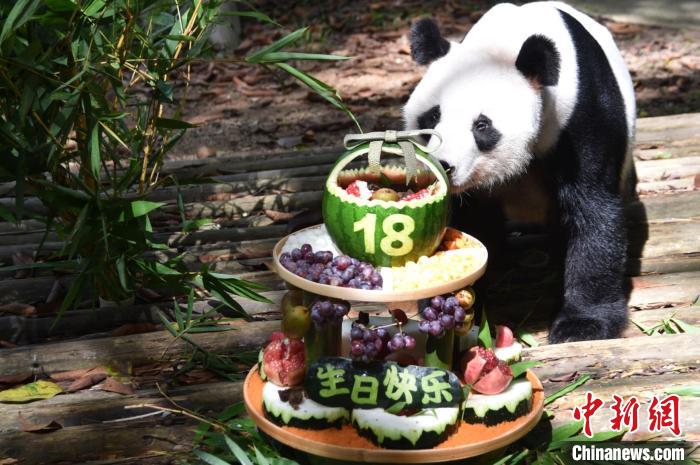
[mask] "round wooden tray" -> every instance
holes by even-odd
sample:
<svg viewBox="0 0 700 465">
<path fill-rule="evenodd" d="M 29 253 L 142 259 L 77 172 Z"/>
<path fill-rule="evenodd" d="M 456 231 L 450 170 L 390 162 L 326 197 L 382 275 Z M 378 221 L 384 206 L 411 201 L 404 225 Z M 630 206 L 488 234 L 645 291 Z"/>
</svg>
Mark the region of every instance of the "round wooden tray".
<svg viewBox="0 0 700 465">
<path fill-rule="evenodd" d="M 509 445 L 523 436 L 537 424 L 543 411 L 544 401 L 544 393 L 542 385 L 538 379 L 530 370 L 526 376 L 533 386 L 533 398 L 531 412 L 515 420 L 489 427 L 482 425 L 473 425 L 462 422 L 457 431 L 433 449 L 397 450 L 380 448 L 358 434 L 351 425 L 344 425 L 340 430 L 333 428 L 318 430 L 310 430 L 293 427 L 281 427 L 268 420 L 264 415 L 262 403 L 262 389 L 264 384 L 259 375 L 256 366 L 249 373 L 244 384 L 244 399 L 247 412 L 260 429 L 273 438 L 293 448 L 312 454 L 333 459 L 372 463 L 425 463 L 458 460 L 487 453 Z"/>
<path fill-rule="evenodd" d="M 318 228 L 323 225 L 315 225 L 296 232 L 281 239 L 273 249 L 273 263 L 275 270 L 283 280 L 296 287 L 315 294 L 328 297 L 352 301 L 379 302 L 402 302 L 427 298 L 456 291 L 472 284 L 484 274 L 486 267 L 488 256 L 486 248 L 483 244 L 472 236 L 462 232 L 461 234 L 478 245 L 480 261 L 474 265 L 474 271 L 458 279 L 442 284 L 409 291 L 368 290 L 349 288 L 320 284 L 300 277 L 289 271 L 280 264 L 279 257 L 287 240 L 294 235 L 313 228 Z"/>
</svg>

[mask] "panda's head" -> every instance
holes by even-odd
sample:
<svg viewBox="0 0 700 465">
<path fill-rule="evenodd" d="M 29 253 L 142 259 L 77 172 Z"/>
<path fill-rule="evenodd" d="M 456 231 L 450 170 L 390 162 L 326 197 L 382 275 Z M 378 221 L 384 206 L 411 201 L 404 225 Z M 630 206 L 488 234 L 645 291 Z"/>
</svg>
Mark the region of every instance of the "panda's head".
<svg viewBox="0 0 700 465">
<path fill-rule="evenodd" d="M 559 56 L 551 40 L 540 35 L 531 36 L 518 45 L 517 53 L 504 53 L 504 47 L 450 42 L 441 37 L 437 25 L 428 18 L 415 22 L 411 31 L 411 53 L 417 64 L 430 65 L 426 73 L 411 95 L 404 109 L 406 129 L 435 129 L 442 136 L 442 144 L 432 153 L 449 170 L 454 191 L 458 192 L 469 188 L 492 186 L 524 171 L 532 157 L 533 147 L 537 139 L 542 119 L 542 87 L 556 84 L 559 72 Z M 437 145 L 438 141 L 432 138 L 430 145 Z"/>
</svg>

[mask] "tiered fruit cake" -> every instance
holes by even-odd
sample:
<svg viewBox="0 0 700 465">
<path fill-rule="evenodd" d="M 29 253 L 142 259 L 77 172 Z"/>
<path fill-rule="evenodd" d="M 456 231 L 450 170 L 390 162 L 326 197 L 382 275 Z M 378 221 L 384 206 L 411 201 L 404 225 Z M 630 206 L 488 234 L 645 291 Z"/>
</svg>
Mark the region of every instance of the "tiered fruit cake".
<svg viewBox="0 0 700 465">
<path fill-rule="evenodd" d="M 442 344 L 449 353 L 454 349 L 453 335 L 464 336 L 473 332 L 473 294 L 469 288 L 454 295 L 441 295 L 430 299 L 420 313 L 419 332 L 408 331 L 413 316 L 397 309 L 392 311 L 393 323 L 378 325 L 372 324 L 367 314 L 360 312 L 359 317 L 350 323 L 350 353 L 334 355 L 318 354 L 305 345 L 319 343 L 312 337 L 308 342 L 296 337 L 305 328 L 312 327 L 306 334 L 323 333 L 340 324 L 351 306 L 345 301 L 321 298 L 308 305 L 301 304 L 299 291 L 292 291 L 284 300 L 282 325 L 285 332 L 274 332 L 268 345 L 261 351 L 259 373 L 266 382 L 262 391 L 263 410 L 267 418 L 278 425 L 310 429 L 339 428 L 346 424 L 352 425 L 357 433 L 383 448 L 418 449 L 435 447 L 457 430 L 462 422 L 491 426 L 513 420 L 530 412 L 533 393 L 532 386 L 519 365 L 521 347 L 513 338 L 512 330 L 504 326 L 496 326 L 495 348 L 477 344 L 462 352 L 459 363 L 454 364 L 444 356 L 439 364 L 429 363 L 430 354 L 416 349 L 421 345 Z M 498 357 L 498 353 L 508 355 L 510 362 Z"/>
<path fill-rule="evenodd" d="M 259 374 L 266 382 L 261 395 L 265 416 L 277 425 L 313 429 L 338 428 L 350 424 L 359 435 L 384 448 L 416 449 L 436 447 L 464 423 L 495 425 L 529 413 L 533 394 L 529 380 L 519 377 L 525 372 L 508 364 L 519 361 L 521 348 L 507 327 L 497 326 L 495 349 L 475 341 L 460 353 L 456 348 L 473 335 L 474 292 L 468 287 L 454 293 L 438 295 L 424 301 L 414 315 L 393 307 L 389 319 L 372 318 L 361 311 L 349 320 L 350 303 L 297 290 L 288 291 L 282 302 L 282 331 L 274 333 L 260 355 Z M 289 236 L 278 259 L 281 267 L 303 279 L 325 285 L 377 291 L 388 288 L 412 290 L 469 273 L 469 239 L 456 230 L 446 229 L 449 212 L 449 181 L 443 169 L 431 157 L 416 148 L 417 169 L 406 170 L 395 156 L 372 168 L 355 166 L 358 156 L 369 152 L 365 143 L 340 158 L 328 177 L 323 204 L 325 228 Z M 381 150 L 400 156 L 399 145 L 388 144 Z M 342 345 L 343 320 L 349 344 Z"/>
</svg>

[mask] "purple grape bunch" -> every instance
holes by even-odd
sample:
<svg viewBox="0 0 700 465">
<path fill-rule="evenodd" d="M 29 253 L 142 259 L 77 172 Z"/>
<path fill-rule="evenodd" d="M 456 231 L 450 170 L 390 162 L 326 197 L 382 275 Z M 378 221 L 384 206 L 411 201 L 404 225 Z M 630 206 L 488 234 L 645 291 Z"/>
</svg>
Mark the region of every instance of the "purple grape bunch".
<svg viewBox="0 0 700 465">
<path fill-rule="evenodd" d="M 299 248 L 295 248 L 289 252 L 282 253 L 279 259 L 282 266 L 286 269 L 300 277 L 322 284 L 343 287 L 347 287 L 368 290 L 377 290 L 382 288 L 383 281 L 380 272 L 370 264 L 345 255 L 334 256 L 331 251 L 313 251 L 311 244 L 304 244 Z"/>
<path fill-rule="evenodd" d="M 317 328 L 323 328 L 335 323 L 341 322 L 343 318 L 350 311 L 350 303 L 344 300 L 328 299 L 318 300 L 311 305 L 311 319 Z"/>
<path fill-rule="evenodd" d="M 352 323 L 350 335 L 351 342 L 350 355 L 353 360 L 365 362 L 381 358 L 388 352 L 393 352 L 404 349 L 410 350 L 416 347 L 416 342 L 414 338 L 407 334 L 400 332 L 390 336 L 386 328 L 381 327 L 377 328 L 371 328 L 362 323 L 356 321 Z"/>
<path fill-rule="evenodd" d="M 441 337 L 445 335 L 446 331 L 462 325 L 466 317 L 466 311 L 460 304 L 457 298 L 453 296 L 446 297 L 440 296 L 435 296 L 430 301 L 428 306 L 423 309 L 422 314 L 423 318 L 419 324 L 419 330 L 424 333 L 437 337 Z"/>
</svg>

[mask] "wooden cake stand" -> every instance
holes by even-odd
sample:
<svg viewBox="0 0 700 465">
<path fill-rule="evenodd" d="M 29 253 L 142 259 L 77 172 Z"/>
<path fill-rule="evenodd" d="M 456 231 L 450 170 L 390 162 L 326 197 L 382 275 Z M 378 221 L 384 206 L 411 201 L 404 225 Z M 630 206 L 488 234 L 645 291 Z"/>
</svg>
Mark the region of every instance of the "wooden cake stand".
<svg viewBox="0 0 700 465">
<path fill-rule="evenodd" d="M 533 398 L 530 413 L 517 419 L 491 427 L 461 423 L 457 431 L 434 449 L 395 450 L 378 447 L 365 438 L 361 437 L 351 425 L 346 425 L 339 429 L 308 430 L 294 427 L 280 427 L 268 420 L 263 412 L 262 389 L 264 384 L 256 367 L 249 372 L 244 385 L 244 401 L 249 415 L 261 430 L 280 442 L 297 450 L 332 459 L 372 463 L 424 463 L 457 460 L 497 450 L 517 440 L 533 428 L 538 422 L 543 410 L 544 397 L 541 383 L 531 371 L 526 375 L 533 386 Z M 296 232 L 280 240 L 273 249 L 273 261 L 275 269 L 283 280 L 307 293 L 351 301 L 386 303 L 389 308 L 417 308 L 417 300 L 457 291 L 472 284 L 484 274 L 488 256 L 485 246 L 475 238 L 463 233 L 474 253 L 474 265 L 471 271 L 458 279 L 409 291 L 381 290 L 366 290 L 325 285 L 301 278 L 283 267 L 278 260 L 290 237 L 323 225 L 317 225 Z"/>
<path fill-rule="evenodd" d="M 359 435 L 352 425 L 345 425 L 340 429 L 332 428 L 317 430 L 312 430 L 286 426 L 281 427 L 268 420 L 263 412 L 262 397 L 263 382 L 258 373 L 256 366 L 248 374 L 244 384 L 245 407 L 249 415 L 261 430 L 281 443 L 304 452 L 332 459 L 371 463 L 426 463 L 458 460 L 483 454 L 502 448 L 521 438 L 537 424 L 543 411 L 544 403 L 544 393 L 539 379 L 529 370 L 526 375 L 533 387 L 533 396 L 531 410 L 527 415 L 490 427 L 462 422 L 456 432 L 439 445 L 432 449 L 399 450 L 381 448 Z"/>
<path fill-rule="evenodd" d="M 414 301 L 456 291 L 472 284 L 484 274 L 488 258 L 486 247 L 474 237 L 462 232 L 461 234 L 473 245 L 475 260 L 473 271 L 457 279 L 436 285 L 423 287 L 418 289 L 408 291 L 378 290 L 367 290 L 334 286 L 321 284 L 299 277 L 282 266 L 278 260 L 287 241 L 292 237 L 310 230 L 321 228 L 323 225 L 315 225 L 296 232 L 281 239 L 273 249 L 273 263 L 275 270 L 283 280 L 291 285 L 308 292 L 318 295 L 351 301 L 375 302 L 380 303 Z"/>
</svg>

